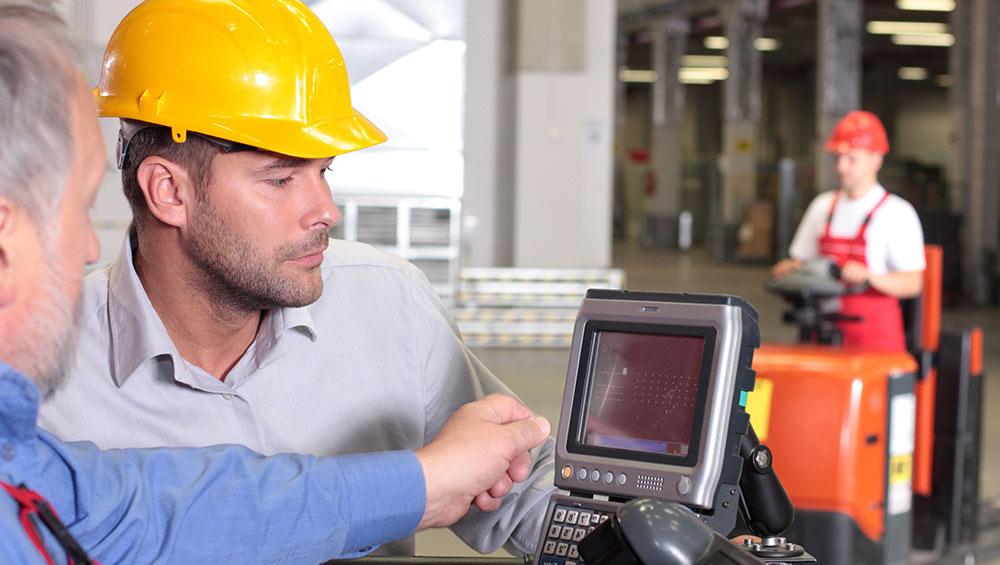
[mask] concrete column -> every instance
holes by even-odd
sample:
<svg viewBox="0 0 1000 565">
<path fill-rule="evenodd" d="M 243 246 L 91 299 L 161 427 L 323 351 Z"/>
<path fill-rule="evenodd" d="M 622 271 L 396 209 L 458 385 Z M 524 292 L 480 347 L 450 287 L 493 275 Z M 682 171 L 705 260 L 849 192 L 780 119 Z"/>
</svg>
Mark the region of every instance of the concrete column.
<svg viewBox="0 0 1000 565">
<path fill-rule="evenodd" d="M 836 189 L 838 183 L 835 172 L 833 158 L 824 151 L 824 145 L 835 125 L 847 112 L 861 108 L 861 40 L 863 31 L 862 0 L 818 0 L 817 53 L 817 101 L 816 177 L 817 192 Z"/>
<path fill-rule="evenodd" d="M 970 121 L 972 100 L 970 59 L 972 50 L 972 7 L 969 3 L 959 2 L 949 16 L 951 33 L 956 40 L 949 50 L 949 73 L 952 82 L 949 88 L 949 95 L 951 119 L 950 148 L 950 162 L 947 169 L 950 192 L 951 209 L 957 211 L 964 209 L 964 200 L 969 188 L 970 174 L 971 125 Z"/>
<path fill-rule="evenodd" d="M 1000 223 L 997 216 L 1000 211 L 1000 163 L 997 158 L 1000 153 L 1000 142 L 996 135 L 1000 121 L 1000 37 L 995 32 L 1000 22 L 1000 4 L 992 0 L 974 0 L 966 3 L 956 2 L 956 10 L 970 9 L 971 14 L 955 14 L 954 18 L 970 17 L 968 83 L 971 90 L 968 94 L 968 116 L 962 129 L 970 132 L 968 154 L 969 180 L 963 200 L 964 218 L 962 236 L 964 275 L 963 280 L 967 297 L 979 304 L 996 301 Z"/>
<path fill-rule="evenodd" d="M 718 223 L 721 233 L 717 233 L 716 249 L 731 251 L 735 248 L 735 235 L 743 216 L 755 197 L 757 180 L 758 129 L 761 107 L 761 55 L 753 45 L 760 36 L 767 11 L 767 0 L 734 0 L 723 7 L 722 14 L 729 45 L 726 51 L 729 75 L 723 87 L 723 135 L 721 203 L 722 221 Z"/>
<path fill-rule="evenodd" d="M 619 76 L 620 71 L 628 65 L 629 28 L 619 21 L 616 31 L 614 106 L 613 175 L 613 239 L 625 239 L 628 235 L 628 220 L 629 210 L 625 177 L 626 155 L 629 146 L 626 136 L 628 118 L 626 84 Z"/>
<path fill-rule="evenodd" d="M 514 214 L 514 149 L 516 97 L 515 78 L 511 68 L 511 49 L 510 24 L 512 4 L 506 0 L 478 0 L 466 4 L 466 70 L 465 155 L 463 209 L 463 264 L 474 266 L 509 266 L 513 264 Z"/>
<path fill-rule="evenodd" d="M 515 144 L 514 267 L 607 267 L 611 261 L 612 191 L 613 166 L 612 131 L 614 117 L 616 2 L 607 0 L 554 0 L 550 1 L 520 0 L 518 6 L 517 106 Z"/>
<path fill-rule="evenodd" d="M 653 65 L 657 78 L 652 90 L 652 115 L 651 148 L 652 163 L 656 181 L 656 191 L 645 211 L 643 238 L 646 245 L 672 247 L 676 245 L 682 174 L 682 154 L 681 149 L 685 109 L 685 87 L 679 80 L 679 72 L 686 49 L 689 27 L 688 18 L 681 16 L 668 16 L 655 22 L 653 26 Z"/>
</svg>

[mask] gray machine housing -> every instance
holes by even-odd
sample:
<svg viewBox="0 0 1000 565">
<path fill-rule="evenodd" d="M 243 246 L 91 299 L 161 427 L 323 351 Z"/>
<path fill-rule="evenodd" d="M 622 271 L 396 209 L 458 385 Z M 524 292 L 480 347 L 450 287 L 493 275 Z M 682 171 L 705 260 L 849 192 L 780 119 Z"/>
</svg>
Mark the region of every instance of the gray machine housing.
<svg viewBox="0 0 1000 565">
<path fill-rule="evenodd" d="M 578 496 L 604 495 L 615 501 L 639 497 L 652 497 L 680 503 L 701 514 L 707 524 L 724 535 L 729 534 L 735 526 L 739 502 L 739 481 L 742 463 L 739 453 L 739 436 L 748 432 L 749 418 L 744 409 L 747 393 L 753 389 L 755 374 L 751 367 L 753 351 L 761 344 L 756 311 L 743 299 L 730 296 L 590 290 L 582 303 L 576 322 L 557 439 L 555 485 Z M 608 324 L 641 334 L 643 328 L 662 327 L 702 329 L 715 338 L 705 343 L 705 355 L 711 355 L 701 404 L 698 408 L 699 426 L 691 432 L 698 442 L 684 462 L 674 464 L 580 452 L 570 435 L 581 430 L 584 411 L 580 405 L 587 388 L 588 369 L 592 353 L 583 349 L 593 341 L 586 337 Z"/>
</svg>

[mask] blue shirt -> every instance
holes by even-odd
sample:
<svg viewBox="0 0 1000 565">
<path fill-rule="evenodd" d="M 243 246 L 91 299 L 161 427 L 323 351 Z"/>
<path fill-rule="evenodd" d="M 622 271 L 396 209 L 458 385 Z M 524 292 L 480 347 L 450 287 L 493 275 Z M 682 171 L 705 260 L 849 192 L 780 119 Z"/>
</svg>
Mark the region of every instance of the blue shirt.
<svg viewBox="0 0 1000 565">
<path fill-rule="evenodd" d="M 181 563 L 316 562 L 331 558 L 360 556 L 379 544 L 410 535 L 424 513 L 425 486 L 421 467 L 413 452 L 400 451 L 327 458 L 297 455 L 264 457 L 242 447 L 98 450 L 91 442 L 64 443 L 36 426 L 40 394 L 33 383 L 0 361 L 0 481 L 14 485 L 23 484 L 45 497 L 90 557 L 107 564 L 168 562 Z M 0 489 L 0 563 L 44 563 L 19 521 L 17 501 Z M 36 519 L 44 544 L 57 563 L 66 563 L 65 554 L 47 529 Z"/>
</svg>

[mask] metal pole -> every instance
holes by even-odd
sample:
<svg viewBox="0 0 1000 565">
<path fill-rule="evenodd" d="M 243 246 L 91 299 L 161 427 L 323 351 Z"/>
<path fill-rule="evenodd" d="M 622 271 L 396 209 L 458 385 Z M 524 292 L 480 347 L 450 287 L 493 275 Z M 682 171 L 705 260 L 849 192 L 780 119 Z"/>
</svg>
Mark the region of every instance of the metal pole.
<svg viewBox="0 0 1000 565">
<path fill-rule="evenodd" d="M 776 205 L 775 220 L 775 257 L 787 257 L 791 239 L 791 221 L 790 214 L 791 202 L 796 192 L 796 162 L 790 158 L 782 158 L 779 162 L 779 192 Z"/>
</svg>

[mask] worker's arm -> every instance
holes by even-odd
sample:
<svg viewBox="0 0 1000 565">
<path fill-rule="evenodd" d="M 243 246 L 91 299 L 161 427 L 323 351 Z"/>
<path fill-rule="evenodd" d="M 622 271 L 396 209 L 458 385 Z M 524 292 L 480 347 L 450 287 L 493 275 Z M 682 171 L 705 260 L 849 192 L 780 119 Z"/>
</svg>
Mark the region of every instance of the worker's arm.
<svg viewBox="0 0 1000 565">
<path fill-rule="evenodd" d="M 235 445 L 206 448 L 98 450 L 90 443 L 63 443 L 40 431 L 47 466 L 38 483 L 30 485 L 48 498 L 79 542 L 92 557 L 106 563 L 235 563 L 251 561 L 319 562 L 334 557 L 358 557 L 380 544 L 412 534 L 425 511 L 425 484 L 420 462 L 413 452 L 365 454 L 323 459 L 285 454 L 267 458 Z"/>
<path fill-rule="evenodd" d="M 877 290 L 885 294 L 899 298 L 912 298 L 920 294 L 922 290 L 923 280 L 923 271 L 912 271 L 910 272 L 904 272 L 888 273 L 880 275 L 871 275 L 869 278 L 870 285 Z"/>
<path fill-rule="evenodd" d="M 842 269 L 842 280 L 849 284 L 861 284 L 866 282 L 875 289 L 884 294 L 899 298 L 911 298 L 917 296 L 922 291 L 923 279 L 923 271 L 896 272 L 881 274 L 872 274 L 865 265 L 849 260 Z"/>
<path fill-rule="evenodd" d="M 813 199 L 796 230 L 795 234 L 789 249 L 789 257 L 778 262 L 772 267 L 771 274 L 772 278 L 780 278 L 789 274 L 801 267 L 803 263 L 819 257 L 819 239 L 822 235 L 826 217 L 832 198 L 832 193 L 824 193 Z"/>
<path fill-rule="evenodd" d="M 474 505 L 481 510 L 494 510 L 514 484 L 529 476 L 529 449 L 543 442 L 550 432 L 549 425 L 511 398 L 493 395 L 457 409 L 431 443 L 418 450 L 360 454 L 326 458 L 287 454 L 264 457 L 237 445 L 203 448 L 99 450 L 91 443 L 63 443 L 43 431 L 39 431 L 40 446 L 35 455 L 44 469 L 34 487 L 52 503 L 86 551 L 104 563 L 175 562 L 179 563 L 318 562 L 329 558 L 358 557 L 377 546 L 411 535 L 415 529 L 450 526 Z"/>
<path fill-rule="evenodd" d="M 771 272 L 771 276 L 776 279 L 781 278 L 791 273 L 801 267 L 802 262 L 797 259 L 791 258 L 787 258 L 781 260 L 772 267 Z"/>
</svg>

